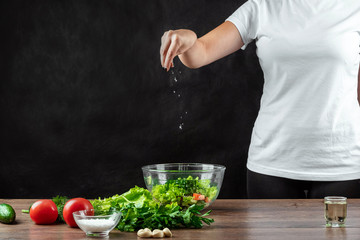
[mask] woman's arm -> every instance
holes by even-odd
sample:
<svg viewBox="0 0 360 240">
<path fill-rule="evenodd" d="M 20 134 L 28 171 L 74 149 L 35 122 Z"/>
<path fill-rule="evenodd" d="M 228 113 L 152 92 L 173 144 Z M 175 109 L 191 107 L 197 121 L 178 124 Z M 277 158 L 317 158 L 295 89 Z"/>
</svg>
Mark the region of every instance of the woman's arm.
<svg viewBox="0 0 360 240">
<path fill-rule="evenodd" d="M 195 33 L 190 30 L 178 30 L 165 32 L 162 38 L 162 44 L 160 50 L 161 62 L 162 66 L 168 70 L 173 66 L 172 62 L 174 57 L 179 56 L 179 57 L 183 64 L 190 68 L 197 68 L 211 63 L 240 49 L 244 44 L 240 35 L 235 25 L 227 21 L 222 24 L 202 37 L 198 39 Z"/>
</svg>

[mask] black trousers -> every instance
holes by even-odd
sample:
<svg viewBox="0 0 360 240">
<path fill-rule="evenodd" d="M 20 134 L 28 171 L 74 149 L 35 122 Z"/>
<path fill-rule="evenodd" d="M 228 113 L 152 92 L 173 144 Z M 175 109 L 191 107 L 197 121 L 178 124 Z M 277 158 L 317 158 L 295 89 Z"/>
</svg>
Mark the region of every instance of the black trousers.
<svg viewBox="0 0 360 240">
<path fill-rule="evenodd" d="M 248 198 L 253 199 L 291 199 L 314 198 L 323 198 L 326 196 L 342 196 L 350 198 L 360 198 L 360 179 L 347 181 L 308 181 L 296 180 L 260 174 L 247 170 L 247 190 Z"/>
</svg>

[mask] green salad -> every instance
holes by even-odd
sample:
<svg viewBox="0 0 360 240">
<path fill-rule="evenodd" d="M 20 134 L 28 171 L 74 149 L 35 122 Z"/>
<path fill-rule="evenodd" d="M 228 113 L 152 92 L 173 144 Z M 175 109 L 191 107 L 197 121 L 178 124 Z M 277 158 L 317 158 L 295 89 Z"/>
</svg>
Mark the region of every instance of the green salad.
<svg viewBox="0 0 360 240">
<path fill-rule="evenodd" d="M 113 211 L 118 211 L 122 212 L 122 216 L 118 225 L 116 228 L 122 231 L 133 231 L 145 228 L 155 229 L 172 228 L 201 228 L 204 223 L 209 225 L 215 221 L 211 218 L 207 218 L 211 210 L 201 215 L 200 211 L 204 209 L 204 205 L 198 205 L 194 204 L 185 209 L 180 207 L 176 201 L 169 204 L 165 204 L 154 200 L 150 192 L 146 189 L 135 186 L 128 191 L 121 195 L 115 195 L 111 197 L 102 199 L 101 198 L 93 200 L 91 202 L 95 210 L 102 212 L 103 214 L 107 214 Z"/>
<path fill-rule="evenodd" d="M 207 206 L 216 198 L 218 191 L 217 186 L 212 186 L 210 179 L 204 179 L 200 180 L 198 177 L 194 178 L 190 176 L 186 178 L 180 178 L 173 180 L 169 180 L 164 184 L 154 185 L 151 192 L 153 197 L 162 204 L 166 204 L 177 203 L 181 208 L 186 208 L 194 204 Z"/>
</svg>

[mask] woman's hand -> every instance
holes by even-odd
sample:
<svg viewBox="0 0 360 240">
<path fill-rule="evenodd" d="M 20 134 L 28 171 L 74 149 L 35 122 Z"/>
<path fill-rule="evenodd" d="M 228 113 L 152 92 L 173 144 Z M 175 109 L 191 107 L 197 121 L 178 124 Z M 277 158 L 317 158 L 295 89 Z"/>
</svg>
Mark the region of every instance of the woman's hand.
<svg viewBox="0 0 360 240">
<path fill-rule="evenodd" d="M 173 60 L 175 56 L 179 56 L 179 58 L 184 65 L 190 68 L 198 68 L 211 63 L 236 51 L 241 48 L 244 44 L 238 30 L 234 24 L 228 21 L 226 21 L 199 39 L 194 32 L 190 30 L 178 30 L 165 32 L 162 38 L 162 42 L 160 50 L 161 63 L 163 67 L 167 69 L 167 72 L 173 65 Z"/>
<path fill-rule="evenodd" d="M 180 54 L 184 53 L 188 50 L 193 46 L 197 39 L 196 35 L 193 31 L 184 29 L 177 30 L 170 30 L 164 33 L 161 39 L 160 55 L 162 67 L 169 71 L 170 67 L 173 67 L 173 59 Z"/>
</svg>

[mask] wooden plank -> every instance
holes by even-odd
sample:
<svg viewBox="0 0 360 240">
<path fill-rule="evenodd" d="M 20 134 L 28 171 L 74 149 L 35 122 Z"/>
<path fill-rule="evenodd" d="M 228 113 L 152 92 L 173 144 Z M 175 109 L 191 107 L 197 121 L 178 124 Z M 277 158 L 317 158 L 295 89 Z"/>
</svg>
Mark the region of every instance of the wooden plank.
<svg viewBox="0 0 360 240">
<path fill-rule="evenodd" d="M 213 209 L 211 216 L 215 219 L 215 223 L 210 226 L 206 226 L 201 229 L 176 229 L 172 230 L 174 234 L 173 238 L 201 240 L 206 239 L 262 239 L 272 240 L 287 239 L 295 240 L 314 239 L 318 240 L 327 239 L 360 239 L 360 199 L 349 199 L 348 216 L 346 227 L 337 229 L 325 228 L 325 222 L 323 214 L 323 200 L 319 199 L 305 200 L 306 199 L 284 200 L 258 200 L 234 199 L 232 200 L 218 200 L 209 208 Z M 29 215 L 21 212 L 21 209 L 28 209 L 29 205 L 35 201 L 35 199 L 0 199 L 0 203 L 7 203 L 13 206 L 17 214 L 16 223 L 11 225 L 0 224 L 0 239 L 86 239 L 85 234 L 79 228 L 70 228 L 66 224 L 44 225 L 37 225 L 32 222 Z M 110 239 L 137 239 L 136 233 L 129 233 L 113 230 L 110 234 Z"/>
</svg>

